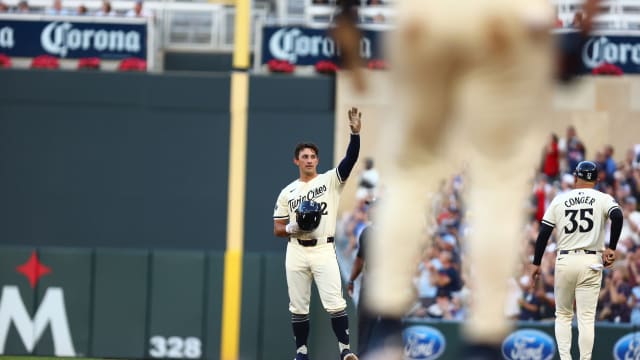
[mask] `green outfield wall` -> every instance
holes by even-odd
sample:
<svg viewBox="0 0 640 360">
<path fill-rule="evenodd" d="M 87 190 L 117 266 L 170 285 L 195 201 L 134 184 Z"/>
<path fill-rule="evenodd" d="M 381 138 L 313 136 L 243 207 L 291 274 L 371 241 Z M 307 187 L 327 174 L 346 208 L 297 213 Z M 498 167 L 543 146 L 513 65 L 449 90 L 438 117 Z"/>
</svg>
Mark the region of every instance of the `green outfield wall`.
<svg viewBox="0 0 640 360">
<path fill-rule="evenodd" d="M 219 353 L 223 259 L 226 238 L 227 180 L 229 137 L 229 74 L 182 73 L 164 74 L 2 70 L 0 78 L 0 144 L 0 246 L 9 246 L 0 253 L 0 285 L 9 287 L 6 299 L 12 307 L 10 315 L 29 320 L 19 327 L 10 321 L 2 354 L 56 354 L 54 338 L 61 344 L 57 354 L 116 358 L 187 357 L 215 359 Z M 243 359 L 268 359 L 291 356 L 292 346 L 284 269 L 285 242 L 273 236 L 272 211 L 278 192 L 298 174 L 292 162 L 294 145 L 300 141 L 314 141 L 321 147 L 321 169 L 333 167 L 333 132 L 334 80 L 330 77 L 251 76 L 247 160 L 247 197 L 245 224 L 245 248 L 240 351 Z M 41 304 L 60 312 L 60 291 L 64 292 L 66 323 L 56 326 L 45 326 L 41 333 L 35 324 Z M 53 269 L 33 286 L 16 267 L 28 260 L 36 247 L 39 260 Z M 320 355 L 324 349 L 324 333 L 314 330 L 310 337 Z M 318 316 L 315 327 L 328 329 L 329 319 Z M 25 329 L 34 336 L 22 339 Z"/>
<path fill-rule="evenodd" d="M 153 358 L 218 359 L 220 339 L 222 273 L 223 253 L 180 250 L 174 251 L 101 248 L 96 249 L 0 247 L 0 320 L 0 355 L 24 355 L 28 354 L 132 359 Z M 290 327 L 286 282 L 284 274 L 284 253 L 248 253 L 244 259 L 240 359 L 274 359 L 291 357 L 294 347 Z M 338 348 L 330 329 L 329 317 L 320 306 L 319 296 L 315 292 L 311 314 L 314 324 L 310 340 L 311 355 L 317 358 L 338 357 Z"/>
<path fill-rule="evenodd" d="M 229 94 L 230 78 L 228 74 L 194 73 L 167 74 L 0 70 L 0 221 L 0 244 L 46 246 L 189 249 L 221 251 L 225 249 L 229 153 Z M 252 76 L 250 82 L 247 163 L 247 197 L 245 225 L 245 249 L 249 251 L 284 251 L 284 242 L 272 236 L 272 212 L 278 192 L 297 175 L 292 153 L 296 143 L 303 140 L 315 141 L 321 148 L 320 170 L 333 167 L 334 125 L 334 80 L 329 77 Z"/>
<path fill-rule="evenodd" d="M 0 248 L 0 320 L 0 355 L 47 355 L 135 359 L 215 359 L 219 357 L 220 339 L 222 272 L 222 253 L 182 250 L 171 251 L 101 248 L 93 249 L 46 247 L 4 247 Z M 295 350 L 290 328 L 283 253 L 247 253 L 244 259 L 240 352 L 240 360 L 264 360 L 290 358 Z M 409 359 L 460 359 L 460 325 L 455 322 L 429 322 L 422 319 L 408 319 L 405 323 L 407 340 L 405 349 Z M 531 322 L 518 325 L 524 333 L 515 333 L 510 346 L 505 341 L 505 350 L 517 359 L 524 354 L 538 353 L 552 357 L 528 357 L 536 359 L 556 359 L 543 351 L 553 351 L 553 322 L 539 323 Z M 616 348 L 623 354 L 633 354 L 640 340 L 638 329 L 631 326 L 598 324 L 593 359 L 617 359 L 613 354 Z M 311 312 L 310 356 L 317 359 L 337 359 L 338 352 L 328 316 L 321 307 L 319 299 L 314 289 Z M 351 320 L 355 324 L 354 306 L 349 302 Z M 536 330 L 547 335 L 545 344 L 545 337 L 530 330 Z M 357 338 L 357 329 L 352 329 L 352 336 Z"/>
</svg>

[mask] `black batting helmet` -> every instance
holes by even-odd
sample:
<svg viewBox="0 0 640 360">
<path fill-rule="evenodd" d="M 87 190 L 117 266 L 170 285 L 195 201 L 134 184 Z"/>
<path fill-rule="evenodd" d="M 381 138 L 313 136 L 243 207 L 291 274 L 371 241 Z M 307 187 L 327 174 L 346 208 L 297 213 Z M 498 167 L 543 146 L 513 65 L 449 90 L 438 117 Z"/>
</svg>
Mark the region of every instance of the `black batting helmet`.
<svg viewBox="0 0 640 360">
<path fill-rule="evenodd" d="M 322 211 L 320 203 L 316 202 L 312 200 L 306 200 L 302 201 L 296 211 L 296 221 L 301 230 L 308 231 L 312 231 L 318 227 L 322 216 Z"/>
<path fill-rule="evenodd" d="M 589 161 L 581 161 L 576 167 L 574 172 L 574 176 L 586 181 L 591 182 L 596 182 L 598 175 L 598 169 L 597 165 L 593 162 Z"/>
</svg>

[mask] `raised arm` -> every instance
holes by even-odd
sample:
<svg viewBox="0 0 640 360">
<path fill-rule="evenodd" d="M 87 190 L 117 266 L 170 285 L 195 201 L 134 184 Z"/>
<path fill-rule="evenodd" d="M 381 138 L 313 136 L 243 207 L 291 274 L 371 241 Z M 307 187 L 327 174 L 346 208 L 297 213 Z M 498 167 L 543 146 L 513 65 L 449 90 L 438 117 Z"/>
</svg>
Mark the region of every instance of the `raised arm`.
<svg viewBox="0 0 640 360">
<path fill-rule="evenodd" d="M 360 138 L 359 134 L 361 126 L 361 112 L 359 112 L 357 108 L 354 107 L 348 111 L 349 125 L 351 130 L 350 141 L 345 156 L 339 164 L 337 170 L 340 181 L 343 182 L 348 178 L 359 156 L 360 144 Z"/>
</svg>

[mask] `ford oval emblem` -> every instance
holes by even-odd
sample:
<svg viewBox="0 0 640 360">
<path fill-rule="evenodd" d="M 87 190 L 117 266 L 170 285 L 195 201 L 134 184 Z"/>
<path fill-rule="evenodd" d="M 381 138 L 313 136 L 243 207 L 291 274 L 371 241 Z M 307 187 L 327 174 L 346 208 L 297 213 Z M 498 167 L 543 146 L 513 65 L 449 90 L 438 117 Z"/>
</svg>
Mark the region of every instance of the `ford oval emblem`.
<svg viewBox="0 0 640 360">
<path fill-rule="evenodd" d="M 640 359 L 640 332 L 635 332 L 626 335 L 620 338 L 615 344 L 613 350 L 614 360 L 631 360 Z"/>
<path fill-rule="evenodd" d="M 502 352 L 505 359 L 512 360 L 551 360 L 555 354 L 555 343 L 553 338 L 546 333 L 535 329 L 522 329 L 514 332 L 506 338 L 502 345 Z"/>
<path fill-rule="evenodd" d="M 404 345 L 404 355 L 406 360 L 428 360 L 437 359 L 444 353 L 446 345 L 446 340 L 442 333 L 436 328 L 428 326 L 417 325 L 406 328 L 403 333 Z"/>
</svg>

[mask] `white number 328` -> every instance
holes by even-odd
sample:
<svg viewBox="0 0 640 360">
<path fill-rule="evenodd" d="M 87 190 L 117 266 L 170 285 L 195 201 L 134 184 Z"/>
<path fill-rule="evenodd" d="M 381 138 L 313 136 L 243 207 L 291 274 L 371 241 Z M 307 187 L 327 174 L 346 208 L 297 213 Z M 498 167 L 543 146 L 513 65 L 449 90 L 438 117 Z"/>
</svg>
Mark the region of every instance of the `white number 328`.
<svg viewBox="0 0 640 360">
<path fill-rule="evenodd" d="M 149 355 L 154 358 L 187 358 L 189 359 L 200 358 L 202 354 L 201 345 L 201 340 L 196 337 L 188 337 L 184 338 L 175 336 L 168 337 L 160 336 L 152 336 L 149 341 L 150 342 Z"/>
</svg>

